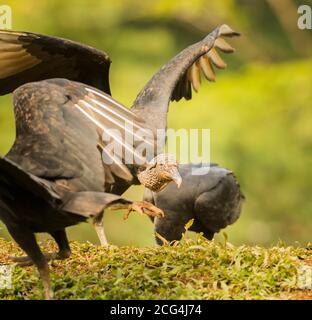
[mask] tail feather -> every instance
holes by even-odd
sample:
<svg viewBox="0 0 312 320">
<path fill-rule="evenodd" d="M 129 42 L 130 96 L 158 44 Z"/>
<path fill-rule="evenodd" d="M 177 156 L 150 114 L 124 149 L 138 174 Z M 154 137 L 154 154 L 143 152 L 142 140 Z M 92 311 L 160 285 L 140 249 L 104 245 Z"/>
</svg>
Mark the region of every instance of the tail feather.
<svg viewBox="0 0 312 320">
<path fill-rule="evenodd" d="M 61 197 L 53 190 L 49 182 L 39 178 L 25 171 L 17 164 L 7 158 L 0 158 L 0 183 L 5 185 L 14 186 L 14 185 L 28 192 L 30 192 L 34 195 L 47 201 L 51 203 L 55 203 L 61 201 Z"/>
<path fill-rule="evenodd" d="M 94 217 L 102 213 L 104 209 L 114 204 L 130 204 L 131 202 L 119 196 L 112 194 L 108 193 L 96 192 L 91 192 L 79 192 L 70 194 L 62 209 L 64 211 L 80 215 L 89 218 Z"/>
<path fill-rule="evenodd" d="M 69 192 L 58 194 L 53 188 L 51 183 L 26 172 L 18 165 L 7 158 L 0 158 L 0 195 L 9 187 L 17 187 L 17 190 L 23 190 L 26 192 L 31 193 L 35 196 L 48 202 L 54 207 L 64 211 L 82 216 L 86 218 L 94 217 L 102 213 L 104 209 L 114 204 L 129 204 L 132 202 L 117 195 L 101 192 L 84 191 L 82 192 Z"/>
</svg>

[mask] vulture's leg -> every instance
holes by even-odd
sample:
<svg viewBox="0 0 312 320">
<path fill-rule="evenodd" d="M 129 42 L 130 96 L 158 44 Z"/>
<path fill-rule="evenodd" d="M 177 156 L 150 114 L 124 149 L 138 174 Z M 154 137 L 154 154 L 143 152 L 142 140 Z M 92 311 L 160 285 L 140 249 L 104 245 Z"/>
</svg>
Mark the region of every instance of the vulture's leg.
<svg viewBox="0 0 312 320">
<path fill-rule="evenodd" d="M 55 260 L 62 260 L 67 259 L 71 255 L 71 251 L 69 245 L 65 230 L 60 230 L 58 231 L 52 232 L 50 233 L 57 243 L 59 248 L 59 252 L 52 253 L 48 253 L 44 254 L 46 261 Z M 10 257 L 12 261 L 18 263 L 20 267 L 21 266 L 30 266 L 34 264 L 33 260 L 28 256 L 24 256 L 22 257 Z"/>
<path fill-rule="evenodd" d="M 106 247 L 109 245 L 107 240 L 104 228 L 103 221 L 103 214 L 101 214 L 97 216 L 93 219 L 93 225 L 100 241 L 101 246 Z"/>
<path fill-rule="evenodd" d="M 93 221 L 93 225 L 100 241 L 101 246 L 106 247 L 110 246 L 109 245 L 105 232 L 103 221 L 103 213 L 94 218 Z M 122 195 L 129 187 L 129 183 L 128 183 L 122 179 L 115 178 L 117 179 L 117 183 L 114 184 L 112 190 L 111 188 L 111 193 L 119 195 Z"/>
<path fill-rule="evenodd" d="M 152 204 L 146 201 L 135 201 L 130 204 L 119 204 L 110 206 L 110 209 L 115 210 L 123 209 L 127 209 L 127 211 L 123 219 L 127 219 L 130 213 L 134 211 L 143 214 L 145 214 L 151 217 L 157 217 L 161 218 L 164 217 L 164 213 L 162 209 L 158 208 Z"/>
<path fill-rule="evenodd" d="M 45 257 L 41 251 L 36 241 L 34 234 L 21 228 L 8 228 L 11 235 L 17 243 L 25 252 L 30 258 L 36 266 L 38 270 L 43 283 L 45 299 L 49 300 L 53 297 L 53 293 L 51 288 L 51 284 L 50 280 L 48 263 Z"/>
<path fill-rule="evenodd" d="M 55 240 L 59 248 L 59 252 L 50 254 L 51 256 L 50 260 L 54 260 L 52 259 L 59 260 L 63 260 L 69 258 L 71 254 L 71 250 L 69 244 L 65 229 L 61 229 L 63 230 L 60 230 L 53 232 L 50 233 L 51 235 Z"/>
</svg>

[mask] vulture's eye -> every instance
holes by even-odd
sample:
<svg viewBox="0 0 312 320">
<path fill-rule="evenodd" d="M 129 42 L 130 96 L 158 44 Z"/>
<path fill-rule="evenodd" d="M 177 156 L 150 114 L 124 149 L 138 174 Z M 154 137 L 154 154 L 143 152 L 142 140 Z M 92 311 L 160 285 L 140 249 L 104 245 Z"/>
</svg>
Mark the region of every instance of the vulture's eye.
<svg viewBox="0 0 312 320">
<path fill-rule="evenodd" d="M 150 169 L 155 169 L 157 165 L 157 163 L 154 164 L 148 169 L 152 170 Z"/>
</svg>

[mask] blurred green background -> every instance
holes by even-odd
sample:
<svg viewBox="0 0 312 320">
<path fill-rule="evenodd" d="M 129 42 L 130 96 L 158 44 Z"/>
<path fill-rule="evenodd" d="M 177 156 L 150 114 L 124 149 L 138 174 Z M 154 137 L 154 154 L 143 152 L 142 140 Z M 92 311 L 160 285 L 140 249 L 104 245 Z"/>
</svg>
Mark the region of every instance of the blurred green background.
<svg viewBox="0 0 312 320">
<path fill-rule="evenodd" d="M 64 37 L 85 43 L 107 52 L 113 61 L 111 71 L 111 85 L 113 96 L 129 107 L 139 91 L 154 73 L 173 56 L 187 46 L 199 40 L 219 24 L 226 23 L 244 35 L 232 42 L 237 51 L 232 57 L 224 57 L 230 67 L 225 71 L 218 72 L 217 83 L 204 85 L 190 102 L 172 103 L 169 116 L 169 128 L 211 128 L 212 152 L 211 160 L 231 169 L 236 173 L 247 199 L 241 217 L 235 225 L 226 229 L 230 242 L 237 244 L 257 244 L 266 245 L 282 240 L 288 243 L 298 241 L 303 244 L 311 241 L 312 221 L 312 203 L 311 199 L 312 181 L 312 30 L 302 31 L 297 28 L 297 9 L 300 4 L 312 5 L 312 1 L 276 0 L 156 0 L 152 1 L 134 0 L 92 1 L 81 0 L 19 1 L 8 1 L 13 11 L 13 29 L 35 32 Z M 133 213 L 127 221 L 123 221 L 121 213 L 107 212 L 104 220 L 107 234 L 111 243 L 120 245 L 131 244 L 139 246 L 153 244 L 153 228 L 148 218 Z M 12 111 L 12 96 L 0 97 L 0 154 L 5 155 L 14 141 L 14 123 Z M 70 239 L 87 240 L 97 243 L 97 238 L 91 225 L 85 224 L 70 228 Z M 143 188 L 133 187 L 126 194 L 133 199 L 141 199 Z M 0 224 L 0 235 L 7 236 L 5 228 Z"/>
</svg>

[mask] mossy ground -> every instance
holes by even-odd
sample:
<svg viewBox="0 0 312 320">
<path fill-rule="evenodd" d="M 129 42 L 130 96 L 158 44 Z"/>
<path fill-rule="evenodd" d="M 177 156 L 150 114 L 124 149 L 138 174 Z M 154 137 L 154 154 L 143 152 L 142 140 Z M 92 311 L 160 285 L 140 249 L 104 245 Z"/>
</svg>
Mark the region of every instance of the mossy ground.
<svg viewBox="0 0 312 320">
<path fill-rule="evenodd" d="M 312 252 L 311 247 L 287 247 L 280 245 L 269 248 L 254 246 L 245 246 L 235 247 L 228 243 L 209 242 L 199 235 L 195 240 L 185 237 L 182 241 L 160 247 L 149 247 L 141 248 L 112 246 L 108 248 L 104 248 L 88 243 L 71 242 L 73 254 L 69 260 L 51 262 L 51 276 L 56 299 L 312 299 L 312 290 L 298 290 L 298 274 L 297 269 L 299 265 L 312 265 Z M 42 299 L 42 287 L 36 269 L 32 267 L 22 268 L 16 266 L 13 270 L 13 284 L 12 289 L 0 289 L 0 299 Z M 0 239 L 0 264 L 10 264 L 9 255 L 20 255 L 21 251 L 14 243 Z M 44 250 L 51 251 L 56 249 L 55 244 L 49 241 L 42 245 Z"/>
</svg>

